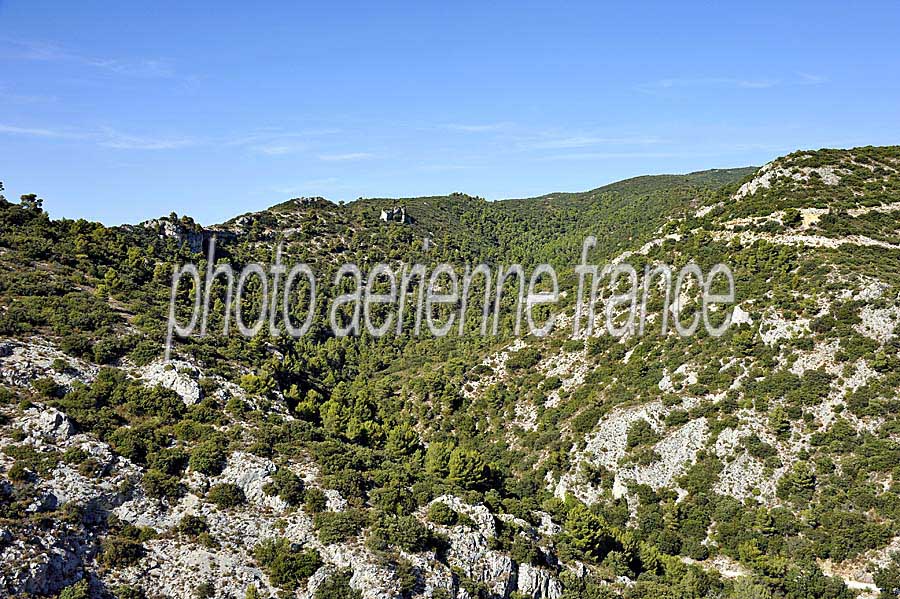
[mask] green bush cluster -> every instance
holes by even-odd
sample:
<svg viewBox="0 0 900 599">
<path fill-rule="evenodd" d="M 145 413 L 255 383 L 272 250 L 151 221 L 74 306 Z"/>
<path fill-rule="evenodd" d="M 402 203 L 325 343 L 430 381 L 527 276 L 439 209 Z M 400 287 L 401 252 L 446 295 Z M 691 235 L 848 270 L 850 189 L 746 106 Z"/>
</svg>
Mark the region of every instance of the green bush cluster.
<svg viewBox="0 0 900 599">
<path fill-rule="evenodd" d="M 319 569 L 322 564 L 321 556 L 314 550 L 303 550 L 282 537 L 277 539 L 266 539 L 256 546 L 254 550 L 254 557 L 273 584 L 287 591 L 292 591 L 296 589 Z"/>
</svg>

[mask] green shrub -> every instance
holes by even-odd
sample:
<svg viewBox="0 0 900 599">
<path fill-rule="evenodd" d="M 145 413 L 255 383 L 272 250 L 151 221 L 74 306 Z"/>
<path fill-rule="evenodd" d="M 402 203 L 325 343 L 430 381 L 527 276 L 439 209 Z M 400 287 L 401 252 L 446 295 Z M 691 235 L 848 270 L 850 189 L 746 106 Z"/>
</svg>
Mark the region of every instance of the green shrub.
<svg viewBox="0 0 900 599">
<path fill-rule="evenodd" d="M 100 557 L 100 563 L 108 567 L 117 568 L 130 566 L 138 562 L 144 556 L 144 549 L 141 543 L 132 539 L 123 537 L 112 537 L 106 539 L 102 544 L 102 549 Z"/>
<path fill-rule="evenodd" d="M 154 469 L 149 469 L 143 473 L 142 482 L 142 486 L 147 496 L 157 499 L 166 499 L 175 500 L 182 496 L 183 490 L 178 478 L 159 471 Z"/>
<path fill-rule="evenodd" d="M 0 405 L 7 405 L 12 403 L 15 401 L 16 397 L 14 392 L 6 387 L 0 386 Z"/>
<path fill-rule="evenodd" d="M 426 451 L 425 462 L 426 472 L 439 477 L 446 477 L 448 473 L 449 462 L 454 448 L 452 443 L 435 441 L 429 444 Z"/>
<path fill-rule="evenodd" d="M 434 503 L 429 507 L 428 514 L 428 519 L 433 523 L 446 526 L 451 526 L 456 524 L 459 520 L 457 512 L 445 503 L 439 501 Z"/>
<path fill-rule="evenodd" d="M 487 482 L 489 475 L 488 467 L 478 451 L 457 448 L 451 453 L 448 465 L 448 477 L 451 482 L 467 489 L 473 489 L 481 487 Z"/>
<path fill-rule="evenodd" d="M 314 595 L 314 599 L 361 599 L 362 595 L 360 591 L 354 589 L 350 586 L 350 582 L 352 575 L 352 571 L 348 569 L 337 571 L 321 583 Z"/>
<path fill-rule="evenodd" d="M 186 467 L 188 460 L 188 456 L 183 449 L 176 447 L 174 448 L 166 448 L 155 452 L 148 456 L 148 463 L 149 467 L 155 469 L 172 476 L 180 475 Z"/>
<path fill-rule="evenodd" d="M 286 538 L 264 540 L 255 547 L 254 556 L 273 584 L 287 591 L 293 591 L 303 582 L 315 573 L 323 563 L 319 555 L 315 550 L 300 551 L 299 547 L 290 543 Z"/>
<path fill-rule="evenodd" d="M 182 518 L 177 527 L 178 532 L 189 537 L 197 537 L 201 534 L 209 531 L 209 527 L 205 518 L 201 516 L 191 515 L 185 515 Z"/>
<path fill-rule="evenodd" d="M 83 450 L 77 447 L 70 447 L 63 453 L 63 461 L 68 464 L 73 465 L 78 465 L 85 461 L 89 456 L 89 454 Z"/>
<path fill-rule="evenodd" d="M 31 474 L 21 460 L 17 460 L 9 470 L 7 473 L 9 480 L 15 483 L 20 483 L 28 481 L 31 477 Z"/>
<path fill-rule="evenodd" d="M 416 594 L 420 576 L 417 568 L 413 563 L 406 559 L 402 558 L 398 560 L 395 571 L 395 575 L 399 585 L 400 594 L 404 597 L 410 597 Z"/>
<path fill-rule="evenodd" d="M 340 543 L 358 535 L 366 523 L 366 518 L 364 513 L 358 510 L 349 510 L 342 512 L 324 512 L 316 514 L 314 518 L 314 525 L 318 532 L 318 539 L 324 544 Z"/>
<path fill-rule="evenodd" d="M 665 417 L 665 425 L 672 427 L 679 426 L 687 423 L 690 419 L 688 412 L 681 409 L 674 409 Z"/>
<path fill-rule="evenodd" d="M 175 436 L 178 440 L 185 441 L 196 441 L 205 437 L 211 429 L 211 427 L 187 418 L 180 421 L 174 425 L 173 430 Z"/>
<path fill-rule="evenodd" d="M 321 489 L 314 487 L 305 490 L 304 508 L 307 513 L 312 515 L 324 511 L 327 506 L 327 496 Z"/>
<path fill-rule="evenodd" d="M 212 583 L 207 581 L 199 584 L 195 587 L 193 595 L 198 599 L 207 599 L 215 597 L 215 587 Z"/>
<path fill-rule="evenodd" d="M 227 456 L 224 450 L 215 442 L 210 440 L 199 443 L 191 452 L 189 463 L 190 468 L 199 472 L 212 476 L 220 474 L 225 465 Z"/>
<path fill-rule="evenodd" d="M 609 552 L 616 549 L 618 545 L 614 533 L 605 520 L 582 505 L 576 505 L 569 513 L 564 525 L 561 552 L 564 555 L 571 550 L 572 555 L 598 562 L 603 560 Z"/>
<path fill-rule="evenodd" d="M 537 365 L 541 358 L 540 352 L 535 348 L 527 347 L 509 355 L 506 364 L 507 368 L 511 370 L 522 370 L 531 368 Z"/>
<path fill-rule="evenodd" d="M 802 220 L 802 216 L 800 212 L 795 208 L 790 208 L 785 211 L 783 216 L 782 221 L 785 226 L 792 227 L 800 224 Z"/>
<path fill-rule="evenodd" d="M 247 500 L 243 491 L 238 485 L 230 483 L 223 483 L 212 486 L 207 493 L 206 499 L 213 503 L 219 508 L 224 509 L 235 507 L 243 504 Z"/>
<path fill-rule="evenodd" d="M 46 398 L 53 398 L 58 397 L 62 394 L 63 390 L 52 378 L 46 377 L 34 380 L 32 384 L 36 392 Z"/>
<path fill-rule="evenodd" d="M 777 489 L 777 494 L 779 498 L 786 499 L 803 499 L 807 500 L 811 499 L 816 487 L 816 477 L 810 468 L 809 465 L 803 462 L 797 462 L 789 472 L 785 473 L 778 482 Z"/>
<path fill-rule="evenodd" d="M 142 367 L 147 365 L 159 356 L 161 352 L 161 348 L 159 344 L 150 340 L 142 340 L 135 345 L 134 349 L 127 355 L 137 366 Z"/>
<path fill-rule="evenodd" d="M 90 599 L 90 593 L 88 581 L 84 579 L 64 588 L 59 595 L 59 599 Z"/>
<path fill-rule="evenodd" d="M 300 505 L 304 501 L 305 493 L 304 484 L 301 478 L 286 468 L 278 468 L 272 476 L 272 484 L 278 496 L 289 505 L 294 506 Z"/>
<path fill-rule="evenodd" d="M 145 599 L 145 594 L 141 589 L 125 585 L 116 588 L 113 593 L 116 599 Z"/>
<path fill-rule="evenodd" d="M 644 445 L 649 445 L 657 442 L 660 437 L 646 420 L 642 419 L 638 419 L 629 426 L 627 433 L 626 445 L 629 449 Z"/>
<path fill-rule="evenodd" d="M 432 538 L 429 530 L 413 516 L 403 516 L 383 515 L 373 527 L 372 534 L 375 539 L 380 540 L 387 544 L 396 546 L 407 552 L 418 552 L 423 551 L 430 545 Z"/>
<path fill-rule="evenodd" d="M 143 436 L 140 431 L 128 426 L 122 426 L 113 431 L 107 440 L 114 451 L 119 454 L 135 463 L 142 464 L 146 462 L 147 450 L 147 441 Z"/>
</svg>

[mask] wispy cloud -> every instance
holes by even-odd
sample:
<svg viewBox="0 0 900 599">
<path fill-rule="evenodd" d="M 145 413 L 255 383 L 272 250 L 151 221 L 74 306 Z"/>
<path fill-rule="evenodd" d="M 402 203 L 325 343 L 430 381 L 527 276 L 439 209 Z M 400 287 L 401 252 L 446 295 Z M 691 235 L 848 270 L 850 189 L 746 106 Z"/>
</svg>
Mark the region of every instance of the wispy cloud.
<svg viewBox="0 0 900 599">
<path fill-rule="evenodd" d="M 326 189 L 333 190 L 346 188 L 346 185 L 342 184 L 340 179 L 333 177 L 312 179 L 289 185 L 279 185 L 269 188 L 274 192 L 283 195 L 299 196 L 302 195 L 320 194 Z"/>
<path fill-rule="evenodd" d="M 663 140 L 657 137 L 643 136 L 645 137 L 610 137 L 588 136 L 570 136 L 568 137 L 563 137 L 539 140 L 523 143 L 522 146 L 528 149 L 561 149 L 578 148 L 605 145 L 649 145 L 662 143 Z"/>
<path fill-rule="evenodd" d="M 105 59 L 83 58 L 81 60 L 84 64 L 115 73 L 133 77 L 146 78 L 171 78 L 176 76 L 176 72 L 169 61 L 161 59 L 142 59 L 135 61 L 126 61 L 114 59 Z"/>
<path fill-rule="evenodd" d="M 98 144 L 105 147 L 120 149 L 155 150 L 163 150 L 181 148 L 197 144 L 196 140 L 187 137 L 161 138 L 129 135 L 107 128 L 101 135 L 103 136 L 98 140 Z"/>
<path fill-rule="evenodd" d="M 293 132 L 274 130 L 260 130 L 249 134 L 218 137 L 198 137 L 168 132 L 156 134 L 145 134 L 122 131 L 112 127 L 86 128 L 81 129 L 23 125 L 16 123 L 0 123 L 0 135 L 24 136 L 52 140 L 78 140 L 108 148 L 127 150 L 171 150 L 194 146 L 223 146 L 244 148 L 248 151 L 264 156 L 275 157 L 304 152 L 312 152 L 316 138 L 336 133 L 337 129 L 321 129 Z M 348 161 L 375 158 L 374 154 L 363 152 L 322 154 L 317 157 L 325 161 Z"/>
<path fill-rule="evenodd" d="M 331 154 L 323 154 L 318 156 L 319 159 L 323 161 L 354 161 L 375 158 L 374 154 L 366 152 L 351 152 L 353 153 Z"/>
<path fill-rule="evenodd" d="M 816 85 L 826 83 L 828 82 L 828 78 L 824 76 L 814 74 L 806 73 L 798 73 L 799 81 L 798 79 L 797 84 L 802 85 Z"/>
<path fill-rule="evenodd" d="M 553 155 L 542 157 L 542 160 L 557 161 L 605 160 L 621 159 L 675 158 L 692 157 L 714 155 L 709 153 L 703 154 L 681 152 L 581 152 L 579 153 L 569 153 Z"/>
<path fill-rule="evenodd" d="M 37 94 L 24 94 L 8 91 L 4 88 L 0 87 L 0 101 L 17 104 L 32 104 L 56 102 L 59 99 L 55 96 Z"/>
<path fill-rule="evenodd" d="M 70 139 L 85 139 L 84 135 L 79 133 L 62 130 L 45 128 L 23 127 L 5 124 L 0 124 L 0 133 L 4 133 L 14 135 L 49 138 Z"/>
<path fill-rule="evenodd" d="M 176 76 L 174 68 L 167 60 L 156 58 L 124 59 L 92 56 L 73 51 L 51 42 L 2 38 L 0 42 L 0 54 L 18 59 L 41 62 L 66 62 L 106 71 L 126 76 L 145 78 L 171 78 Z"/>
<path fill-rule="evenodd" d="M 441 125 L 446 129 L 470 133 L 496 133 L 498 140 L 502 138 L 508 149 L 527 150 L 541 150 L 568 149 L 601 146 L 646 145 L 663 143 L 662 139 L 654 136 L 618 135 L 609 135 L 597 130 L 563 131 L 556 129 L 542 129 L 530 127 L 517 126 L 509 122 L 496 122 L 483 124 L 461 124 L 457 123 Z"/>
<path fill-rule="evenodd" d="M 297 131 L 288 131 L 278 128 L 259 129 L 253 133 L 236 135 L 230 138 L 224 139 L 220 143 L 227 146 L 236 146 L 245 147 L 251 152 L 267 156 L 281 156 L 310 150 L 311 140 L 340 133 L 341 129 L 331 128 L 312 129 Z"/>
<path fill-rule="evenodd" d="M 275 143 L 256 145 L 250 147 L 251 151 L 268 156 L 278 156 L 290 154 L 302 151 L 307 149 L 308 145 L 304 143 Z"/>
<path fill-rule="evenodd" d="M 460 164 L 427 164 L 419 167 L 419 170 L 426 172 L 449 172 L 465 170 L 471 167 Z"/>
<path fill-rule="evenodd" d="M 763 89 L 773 87 L 779 84 L 779 80 L 763 79 L 749 79 L 723 77 L 719 78 L 667 78 L 638 85 L 639 90 L 648 92 L 684 88 L 707 88 L 711 87 L 753 89 Z"/>
<path fill-rule="evenodd" d="M 104 147 L 119 149 L 154 150 L 163 150 L 180 148 L 196 144 L 196 140 L 185 137 L 157 137 L 139 136 L 123 133 L 108 127 L 95 131 L 82 131 L 63 129 L 27 127 L 5 124 L 0 124 L 0 134 L 52 139 L 88 141 Z"/>
<path fill-rule="evenodd" d="M 256 146 L 280 141 L 313 138 L 341 133 L 341 129 L 331 128 L 307 129 L 296 131 L 291 131 L 280 128 L 262 128 L 249 133 L 242 133 L 234 134 L 229 137 L 224 138 L 221 143 L 231 146 Z"/>
<path fill-rule="evenodd" d="M 698 88 L 764 89 L 782 86 L 807 85 L 815 85 L 827 82 L 827 77 L 806 73 L 799 73 L 792 76 L 777 78 L 757 78 L 719 77 L 684 77 L 666 78 L 638 85 L 637 89 L 646 93 L 657 93 L 667 90 Z"/>
<path fill-rule="evenodd" d="M 511 124 L 507 122 L 496 122 L 498 123 L 475 124 L 467 124 L 453 123 L 444 125 L 443 127 L 450 130 L 463 132 L 474 133 L 490 132 L 499 131 L 508 128 Z"/>
</svg>

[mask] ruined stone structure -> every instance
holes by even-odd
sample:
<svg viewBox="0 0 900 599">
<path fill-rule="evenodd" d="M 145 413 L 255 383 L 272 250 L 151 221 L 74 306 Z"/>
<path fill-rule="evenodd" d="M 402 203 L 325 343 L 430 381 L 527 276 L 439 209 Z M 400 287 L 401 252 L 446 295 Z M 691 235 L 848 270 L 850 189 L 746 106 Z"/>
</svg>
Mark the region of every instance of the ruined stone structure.
<svg viewBox="0 0 900 599">
<path fill-rule="evenodd" d="M 382 210 L 380 216 L 380 220 L 386 222 L 397 222 L 403 224 L 407 224 L 412 222 L 404 207 L 401 206 Z"/>
</svg>

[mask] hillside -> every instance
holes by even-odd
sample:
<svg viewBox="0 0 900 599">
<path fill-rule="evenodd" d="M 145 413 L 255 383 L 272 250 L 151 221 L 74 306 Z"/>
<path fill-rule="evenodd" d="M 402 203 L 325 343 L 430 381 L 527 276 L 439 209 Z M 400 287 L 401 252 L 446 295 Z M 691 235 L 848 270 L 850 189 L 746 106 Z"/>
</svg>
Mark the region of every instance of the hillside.
<svg viewBox="0 0 900 599">
<path fill-rule="evenodd" d="M 0 596 L 226 597 L 535 599 L 654 598 L 827 598 L 895 596 L 900 588 L 900 470 L 900 340 L 895 333 L 900 314 L 900 146 L 795 152 L 761 167 L 634 178 L 590 191 L 493 202 L 461 194 L 429 198 L 363 199 L 340 206 L 319 198 L 293 200 L 204 229 L 188 217 L 170 216 L 142 225 L 113 228 L 83 221 L 50 221 L 36 197 L 0 205 Z M 237 265 L 271 262 L 280 244 L 285 262 L 307 262 L 328 280 L 341 263 L 558 264 L 561 289 L 571 289 L 584 237 L 597 236 L 592 261 L 627 260 L 641 273 L 645 265 L 728 264 L 735 271 L 737 307 L 725 336 L 661 334 L 662 289 L 652 288 L 647 332 L 616 340 L 601 331 L 573 337 L 569 325 L 544 338 L 511 338 L 508 309 L 498 337 L 336 337 L 320 323 L 306 337 L 217 335 L 180 340 L 170 363 L 161 361 L 172 272 L 176 265 L 193 260 L 205 271 L 204 252 L 215 232 L 219 258 Z M 381 222 L 381 210 L 402 205 L 413 220 L 408 224 Z M 565 325 L 574 317 L 570 293 L 560 303 Z M 193 297 L 185 289 L 177 296 L 181 315 L 191 308 Z M 222 330 L 222 311 L 214 301 L 209 328 Z M 259 288 L 251 289 L 244 307 L 259 305 Z M 680 301 L 695 311 L 695 288 Z M 220 302 L 226 290 L 217 282 L 211 293 Z M 328 322 L 323 301 L 316 323 Z"/>
</svg>

